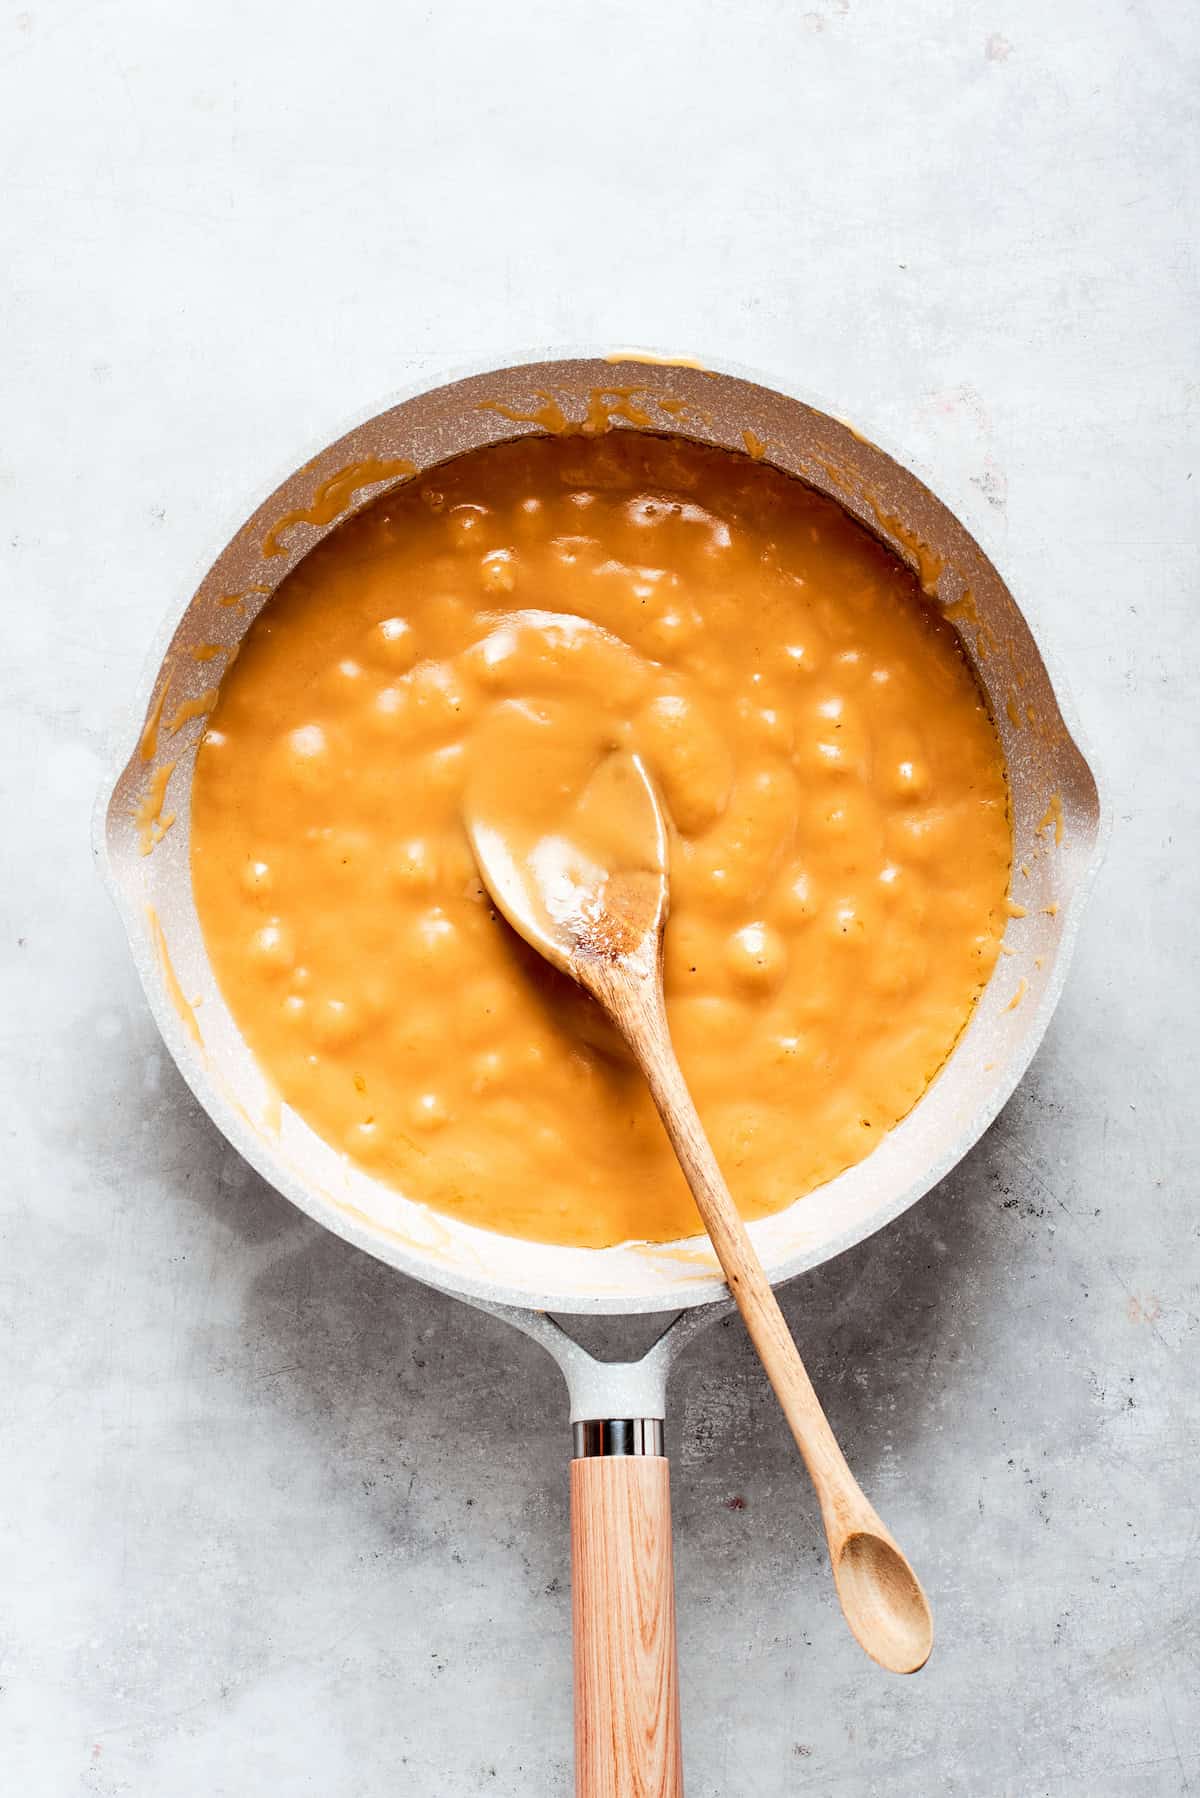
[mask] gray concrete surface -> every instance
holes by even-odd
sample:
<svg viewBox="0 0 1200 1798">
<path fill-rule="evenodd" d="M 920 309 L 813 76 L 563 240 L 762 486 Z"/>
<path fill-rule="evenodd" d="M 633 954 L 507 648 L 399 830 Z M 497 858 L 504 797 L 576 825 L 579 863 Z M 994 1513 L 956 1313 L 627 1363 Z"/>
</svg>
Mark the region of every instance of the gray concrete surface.
<svg viewBox="0 0 1200 1798">
<path fill-rule="evenodd" d="M 941 1633 L 929 1670 L 900 1684 L 865 1663 L 833 1609 L 813 1505 L 771 1398 L 735 1326 L 698 1343 L 676 1379 L 672 1425 L 687 1765 L 691 1797 L 1178 1794 L 1200 1789 L 1198 1582 L 1197 840 L 1197 20 L 1184 0 L 926 3 L 469 4 L 6 3 L 0 10 L 0 519 L 2 523 L 0 1165 L 0 1791 L 14 1798 L 558 1797 L 570 1789 L 569 1614 L 561 1389 L 539 1350 L 322 1236 L 224 1149 L 159 1048 L 86 847 L 102 748 L 153 628 L 240 510 L 347 417 L 427 373 L 520 346 L 576 339 L 666 344 L 765 365 L 903 447 L 972 518 L 1071 666 L 1077 703 L 1108 775 L 1117 831 L 1066 1000 L 1029 1078 L 980 1148 L 903 1223 L 786 1293 L 786 1306 L 853 1461 L 927 1576 Z"/>
</svg>

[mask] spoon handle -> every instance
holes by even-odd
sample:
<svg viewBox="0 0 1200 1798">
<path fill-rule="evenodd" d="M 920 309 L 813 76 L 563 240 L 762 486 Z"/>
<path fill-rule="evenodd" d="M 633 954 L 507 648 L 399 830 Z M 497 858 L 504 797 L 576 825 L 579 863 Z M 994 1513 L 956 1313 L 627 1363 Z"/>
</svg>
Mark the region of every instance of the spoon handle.
<svg viewBox="0 0 1200 1798">
<path fill-rule="evenodd" d="M 915 1637 L 880 1629 L 871 1587 L 881 1582 L 887 1589 L 887 1605 L 928 1620 L 928 1607 L 914 1571 L 860 1488 L 836 1440 L 764 1270 L 714 1156 L 671 1044 L 659 982 L 595 967 L 586 982 L 622 1032 L 639 1063 L 747 1329 L 782 1408 L 818 1495 L 839 1596 L 850 1627 L 868 1653 L 896 1671 L 915 1671 L 929 1654 L 919 1625 Z"/>
<path fill-rule="evenodd" d="M 642 1065 L 653 1097 L 692 1192 L 734 1298 L 782 1408 L 816 1488 L 828 1530 L 844 1534 L 871 1510 L 840 1449 L 746 1228 L 721 1173 L 670 1044 L 661 1040 L 650 1041 Z"/>
</svg>

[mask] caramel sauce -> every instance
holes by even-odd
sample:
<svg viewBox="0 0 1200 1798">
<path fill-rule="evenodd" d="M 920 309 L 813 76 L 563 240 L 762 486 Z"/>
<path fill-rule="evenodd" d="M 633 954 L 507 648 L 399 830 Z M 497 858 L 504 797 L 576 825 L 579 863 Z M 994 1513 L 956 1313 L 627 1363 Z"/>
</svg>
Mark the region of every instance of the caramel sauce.
<svg viewBox="0 0 1200 1798">
<path fill-rule="evenodd" d="M 663 397 L 648 388 L 611 386 L 591 389 L 587 396 L 585 413 L 579 420 L 571 419 L 558 399 L 545 390 L 535 390 L 536 406 L 523 410 L 506 402 L 491 400 L 481 402 L 478 409 L 492 412 L 514 422 L 534 424 L 552 436 L 598 436 L 607 433 L 616 418 L 639 429 L 651 429 L 657 422 L 640 402 L 645 397 L 653 399 L 662 410 L 670 412 L 672 404 L 670 396 Z M 686 411 L 686 402 L 674 402 L 679 411 Z"/>
<path fill-rule="evenodd" d="M 181 703 L 171 716 L 165 723 L 164 728 L 168 736 L 176 734 L 186 723 L 209 712 L 217 702 L 218 689 L 214 687 L 206 690 Z"/>
<path fill-rule="evenodd" d="M 901 545 L 913 559 L 922 591 L 931 599 L 937 598 L 938 582 L 945 567 L 944 558 L 936 551 L 914 530 L 901 519 L 884 511 L 873 497 L 868 495 L 868 500 L 881 527 Z"/>
<path fill-rule="evenodd" d="M 320 527 L 333 522 L 351 502 L 356 492 L 385 480 L 401 476 L 410 476 L 416 472 L 415 464 L 404 458 L 381 459 L 370 457 L 338 471 L 319 484 L 309 505 L 289 512 L 279 519 L 263 540 L 262 554 L 269 558 L 284 553 L 282 534 L 293 526 L 302 523 Z"/>
<path fill-rule="evenodd" d="M 1060 795 L 1057 792 L 1051 795 L 1046 812 L 1036 828 L 1035 833 L 1041 839 L 1053 826 L 1053 835 L 1055 846 L 1061 845 L 1064 835 L 1064 822 Z"/>
<path fill-rule="evenodd" d="M 665 944 L 667 1009 L 680 1060 L 735 1196 L 749 1218 L 776 1210 L 865 1156 L 917 1100 L 952 1049 L 995 962 L 1006 922 L 1011 849 L 1004 764 L 995 730 L 952 627 L 922 595 L 917 578 L 834 503 L 762 462 L 668 437 L 550 425 L 559 402 L 541 395 L 552 437 L 532 435 L 462 456 L 365 508 L 306 555 L 257 618 L 221 688 L 197 757 L 192 796 L 192 876 L 199 918 L 222 992 L 270 1082 L 322 1136 L 383 1179 L 445 1213 L 518 1236 L 589 1246 L 694 1235 L 699 1222 L 641 1078 L 591 1001 L 520 942 L 487 901 L 461 820 L 469 775 L 482 755 L 500 784 L 542 794 L 617 748 L 639 756 L 668 815 L 670 907 Z M 611 420 L 614 404 L 639 410 L 635 390 L 608 389 L 587 418 Z"/>
<path fill-rule="evenodd" d="M 151 776 L 144 794 L 133 813 L 134 820 L 138 828 L 140 853 L 146 857 L 160 841 L 175 822 L 175 814 L 162 815 L 168 783 L 176 765 L 174 760 L 161 764 Z"/>
<path fill-rule="evenodd" d="M 139 741 L 139 755 L 142 763 L 149 763 L 154 760 L 157 751 L 159 730 L 164 706 L 172 681 L 173 671 L 168 664 L 162 685 L 152 705 Z"/>
<path fill-rule="evenodd" d="M 203 1043 L 195 1013 L 194 1004 L 187 999 L 175 971 L 168 949 L 161 923 L 154 907 L 146 906 L 146 913 L 167 996 L 194 1044 L 202 1049 Z"/>
</svg>

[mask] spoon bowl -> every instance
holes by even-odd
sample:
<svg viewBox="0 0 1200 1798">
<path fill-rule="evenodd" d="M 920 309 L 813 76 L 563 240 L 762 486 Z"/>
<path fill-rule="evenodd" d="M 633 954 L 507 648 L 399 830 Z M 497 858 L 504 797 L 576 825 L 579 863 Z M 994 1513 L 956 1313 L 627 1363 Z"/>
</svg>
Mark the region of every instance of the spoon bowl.
<svg viewBox="0 0 1200 1798">
<path fill-rule="evenodd" d="M 511 926 L 551 964 L 578 980 L 580 959 L 620 959 L 660 940 L 667 913 L 667 838 L 663 815 L 640 757 L 616 750 L 606 753 L 565 805 L 535 778 L 518 798 L 503 773 L 510 764 L 497 739 L 528 731 L 529 708 L 512 703 L 498 707 L 480 734 L 465 821 L 481 875 L 497 907 Z"/>
<path fill-rule="evenodd" d="M 929 1658 L 933 1642 L 932 1620 L 928 1603 L 906 1558 L 886 1534 L 859 1528 L 845 1538 L 833 1565 L 835 1585 L 848 1626 L 866 1652 L 886 1670 L 903 1674 L 918 1671 Z"/>
</svg>

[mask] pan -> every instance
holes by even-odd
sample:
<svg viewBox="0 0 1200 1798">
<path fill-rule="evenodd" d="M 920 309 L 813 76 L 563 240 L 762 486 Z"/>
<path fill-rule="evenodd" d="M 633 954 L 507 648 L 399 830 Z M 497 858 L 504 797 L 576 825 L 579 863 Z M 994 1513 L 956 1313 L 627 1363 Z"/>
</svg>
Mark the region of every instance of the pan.
<svg viewBox="0 0 1200 1798">
<path fill-rule="evenodd" d="M 888 1224 L 938 1182 L 979 1137 L 1014 1089 L 1043 1036 L 1062 988 L 1089 886 L 1103 851 L 1107 817 L 1064 694 L 1014 597 L 976 539 L 913 473 L 849 424 L 750 375 L 675 358 L 623 353 L 550 357 L 464 375 L 405 397 L 344 433 L 281 482 L 221 549 L 156 645 L 96 808 L 94 851 L 123 921 L 150 1008 L 180 1071 L 219 1129 L 263 1177 L 314 1220 L 402 1272 L 506 1320 L 543 1344 L 565 1374 L 572 1431 L 571 1491 L 577 1790 L 582 1798 L 624 1793 L 666 1798 L 682 1791 L 664 1394 L 671 1362 L 728 1299 L 707 1239 L 586 1249 L 517 1241 L 433 1212 L 350 1164 L 277 1099 L 220 995 L 204 946 L 189 879 L 189 800 L 195 751 L 216 692 L 207 645 L 233 651 L 282 580 L 336 524 L 394 487 L 462 452 L 531 432 L 643 430 L 680 435 L 767 461 L 838 502 L 914 571 L 928 597 L 952 621 L 987 699 L 1008 762 L 1017 904 L 994 972 L 954 1051 L 920 1101 L 863 1162 L 749 1230 L 774 1284 L 820 1265 Z M 634 1313 L 663 1319 L 650 1349 L 638 1358 L 599 1358 L 596 1335 L 608 1355 Z"/>
</svg>

